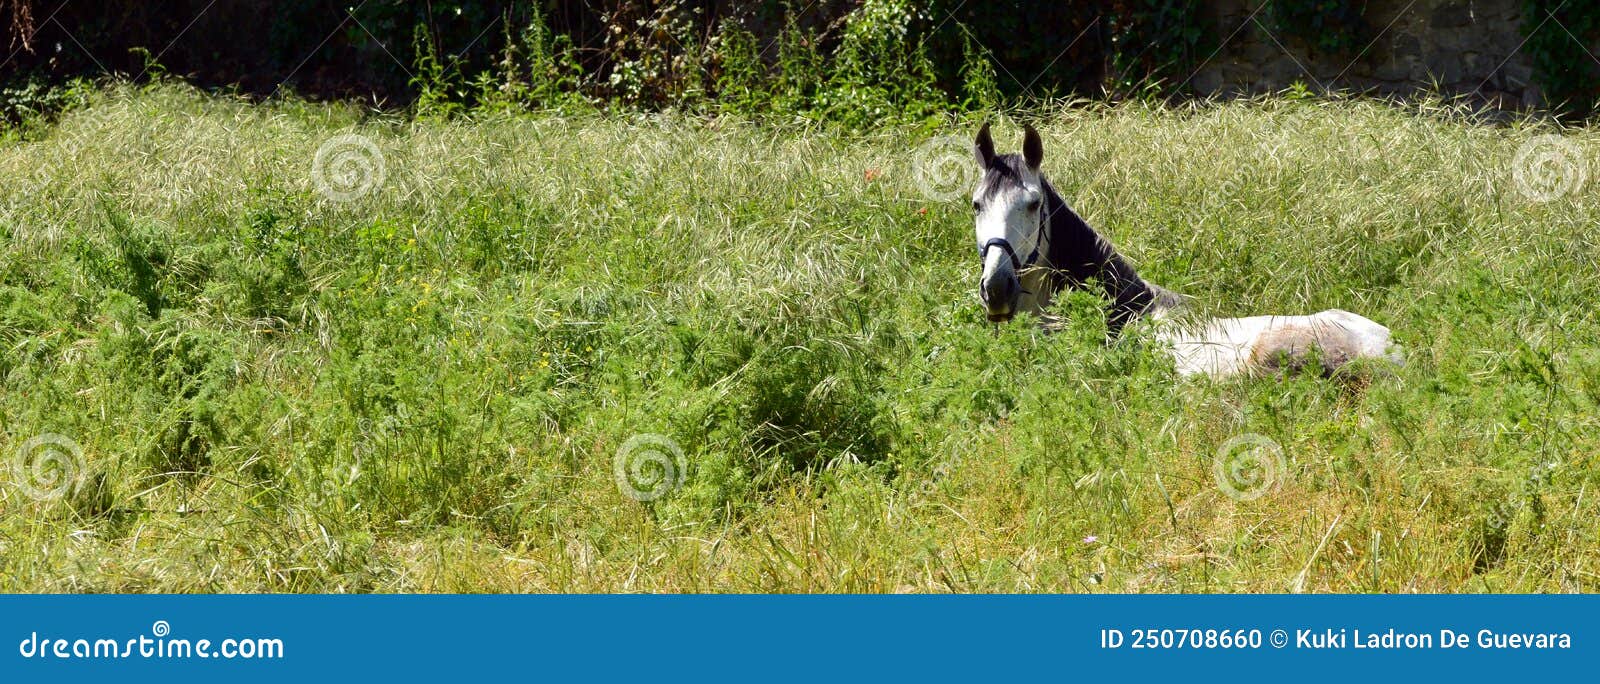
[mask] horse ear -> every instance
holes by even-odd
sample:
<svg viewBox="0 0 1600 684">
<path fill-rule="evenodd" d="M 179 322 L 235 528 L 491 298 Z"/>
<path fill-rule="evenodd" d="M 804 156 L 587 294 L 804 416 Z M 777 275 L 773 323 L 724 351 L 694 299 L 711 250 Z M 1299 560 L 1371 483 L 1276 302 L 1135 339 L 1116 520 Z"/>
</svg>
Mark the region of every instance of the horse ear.
<svg viewBox="0 0 1600 684">
<path fill-rule="evenodd" d="M 996 155 L 993 140 L 991 136 L 989 123 L 985 122 L 981 127 L 975 139 L 974 152 L 978 164 L 983 168 L 987 168 Z"/>
<path fill-rule="evenodd" d="M 1026 125 L 1023 149 L 1024 160 L 1029 168 L 1035 171 L 1039 169 L 1044 153 L 1042 140 L 1038 132 L 1030 125 Z"/>
</svg>

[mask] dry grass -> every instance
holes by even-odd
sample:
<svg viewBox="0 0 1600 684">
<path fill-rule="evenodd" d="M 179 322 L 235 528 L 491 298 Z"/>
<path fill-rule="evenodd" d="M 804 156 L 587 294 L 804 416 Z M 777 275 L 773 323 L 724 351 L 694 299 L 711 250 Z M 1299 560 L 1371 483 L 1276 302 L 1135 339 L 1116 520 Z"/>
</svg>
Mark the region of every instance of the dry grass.
<svg viewBox="0 0 1600 684">
<path fill-rule="evenodd" d="M 0 451 L 10 464 L 41 433 L 70 438 L 71 486 L 57 498 L 28 491 L 29 472 L 7 470 L 0 491 L 0 591 L 942 591 L 1351 592 L 1595 590 L 1600 584 L 1592 456 L 1600 446 L 1594 231 L 1600 212 L 1591 184 L 1548 202 L 1533 202 L 1512 179 L 1520 148 L 1549 129 L 1479 126 L 1448 110 L 1404 111 L 1374 104 L 1264 101 L 1160 111 L 1135 105 L 1059 111 L 1045 120 L 1046 170 L 1076 208 L 1157 281 L 1222 314 L 1303 313 L 1338 306 L 1388 324 L 1410 353 L 1407 367 L 1346 382 L 1294 376 L 1215 383 L 1180 381 L 1144 338 L 1103 347 L 1096 301 L 1080 295 L 1061 303 L 1066 330 L 1046 336 L 1025 322 L 992 330 L 972 301 L 976 266 L 964 200 L 932 201 L 919 184 L 912 153 L 928 134 L 899 128 L 864 136 L 725 120 L 526 117 L 415 123 L 309 103 L 251 105 L 168 87 L 108 90 L 37 140 L 0 147 Z M 346 131 L 369 137 L 384 156 L 385 180 L 372 194 L 342 204 L 321 196 L 310 172 L 319 145 Z M 664 498 L 641 504 L 618 488 L 612 460 L 631 436 L 658 432 L 682 446 L 687 477 Z M 1252 433 L 1281 445 L 1285 469 L 1260 499 L 1237 500 L 1216 484 L 1212 463 L 1228 439 Z M 1600 132 L 1563 133 L 1582 164 L 1600 161 Z"/>
</svg>

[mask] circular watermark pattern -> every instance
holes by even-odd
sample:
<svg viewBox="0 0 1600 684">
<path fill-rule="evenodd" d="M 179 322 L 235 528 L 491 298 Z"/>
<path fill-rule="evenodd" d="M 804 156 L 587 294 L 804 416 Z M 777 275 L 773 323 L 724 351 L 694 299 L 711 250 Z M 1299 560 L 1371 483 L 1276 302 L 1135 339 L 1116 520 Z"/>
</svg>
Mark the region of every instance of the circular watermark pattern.
<svg viewBox="0 0 1600 684">
<path fill-rule="evenodd" d="M 1546 134 L 1530 139 L 1520 147 L 1513 162 L 1513 179 L 1518 190 L 1523 196 L 1536 203 L 1546 203 L 1578 192 L 1587 183 L 1588 165 L 1579 147 L 1570 140 L 1557 135 Z"/>
<path fill-rule="evenodd" d="M 385 158 L 375 143 L 367 137 L 356 134 L 343 134 L 327 139 L 316 151 L 312 167 L 312 179 L 319 193 L 330 200 L 337 202 L 346 202 L 364 197 L 383 184 L 386 176 Z"/>
<path fill-rule="evenodd" d="M 164 637 L 170 635 L 170 626 L 168 622 L 164 620 L 159 620 L 152 624 L 151 633 L 157 637 Z"/>
<path fill-rule="evenodd" d="M 614 476 L 620 491 L 634 499 L 643 502 L 653 501 L 671 492 L 683 483 L 687 470 L 687 460 L 681 447 L 671 438 L 658 434 L 646 433 L 633 436 L 618 449 L 613 462 Z"/>
<path fill-rule="evenodd" d="M 320 508 L 337 503 L 340 499 L 343 489 L 342 483 L 337 476 L 326 475 L 309 484 L 309 490 L 305 496 L 305 502 L 313 508 Z"/>
<path fill-rule="evenodd" d="M 361 456 L 358 454 L 354 463 L 337 467 L 325 472 L 317 472 L 311 475 L 305 484 L 302 501 L 312 508 L 320 508 L 328 506 L 337 506 L 343 501 L 344 493 L 354 486 L 361 475 Z"/>
<path fill-rule="evenodd" d="M 1249 501 L 1259 498 L 1278 486 L 1286 474 L 1287 466 L 1282 448 L 1277 442 L 1266 436 L 1254 433 L 1245 433 L 1231 438 L 1218 447 L 1213 464 L 1214 479 L 1221 490 L 1231 498 L 1242 501 Z"/>
<path fill-rule="evenodd" d="M 950 135 L 933 138 L 924 142 L 915 150 L 912 160 L 912 169 L 915 181 L 923 196 L 931 201 L 942 202 L 953 200 L 971 192 L 979 179 L 979 170 L 973 155 L 971 141 L 960 136 Z"/>
<path fill-rule="evenodd" d="M 931 497 L 939 491 L 941 484 L 947 481 L 955 470 L 962 465 L 964 459 L 961 454 L 957 453 L 939 461 L 933 468 L 929 475 L 920 485 L 915 493 L 916 498 L 925 499 Z"/>
<path fill-rule="evenodd" d="M 33 438 L 22 444 L 14 456 L 12 467 L 14 481 L 29 496 L 40 501 L 57 499 L 73 490 L 80 482 L 84 465 L 82 448 L 70 438 L 54 433 L 46 433 Z"/>
</svg>

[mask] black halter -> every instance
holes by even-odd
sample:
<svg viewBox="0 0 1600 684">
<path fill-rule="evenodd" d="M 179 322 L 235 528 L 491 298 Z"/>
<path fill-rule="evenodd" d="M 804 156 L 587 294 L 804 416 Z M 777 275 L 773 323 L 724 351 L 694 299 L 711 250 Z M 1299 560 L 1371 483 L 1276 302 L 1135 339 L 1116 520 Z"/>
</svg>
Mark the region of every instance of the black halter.
<svg viewBox="0 0 1600 684">
<path fill-rule="evenodd" d="M 1019 275 L 1024 268 L 1036 265 L 1045 241 L 1048 236 L 1048 227 L 1049 219 L 1047 207 L 1041 207 L 1038 225 L 1035 237 L 1033 250 L 1025 260 L 1019 258 L 1012 244 L 1004 238 L 998 237 L 989 239 L 979 247 L 980 261 L 986 260 L 988 250 L 993 247 L 1000 247 L 1009 258 L 1013 265 L 1014 269 Z"/>
</svg>

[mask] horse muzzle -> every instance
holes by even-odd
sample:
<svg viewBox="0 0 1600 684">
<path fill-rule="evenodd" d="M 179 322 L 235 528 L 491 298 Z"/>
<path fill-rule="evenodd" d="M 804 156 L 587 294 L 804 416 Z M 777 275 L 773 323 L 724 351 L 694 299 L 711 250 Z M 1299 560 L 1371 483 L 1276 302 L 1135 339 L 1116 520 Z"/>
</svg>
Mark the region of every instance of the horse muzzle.
<svg viewBox="0 0 1600 684">
<path fill-rule="evenodd" d="M 986 309 L 988 320 L 996 323 L 1009 321 L 1016 313 L 1021 293 L 1020 280 L 1013 270 L 1002 266 L 984 278 L 980 284 L 980 297 Z"/>
</svg>

